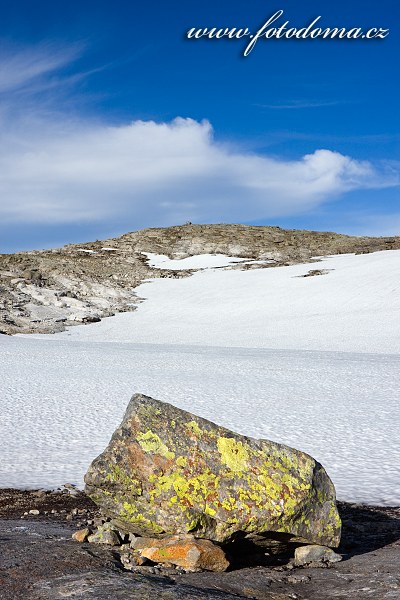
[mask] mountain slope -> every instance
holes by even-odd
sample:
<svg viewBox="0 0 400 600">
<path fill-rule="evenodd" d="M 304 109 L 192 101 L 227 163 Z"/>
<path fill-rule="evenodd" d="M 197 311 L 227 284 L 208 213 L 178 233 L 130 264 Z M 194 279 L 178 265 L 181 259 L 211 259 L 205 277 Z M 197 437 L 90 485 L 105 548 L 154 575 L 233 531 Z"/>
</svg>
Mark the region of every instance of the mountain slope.
<svg viewBox="0 0 400 600">
<path fill-rule="evenodd" d="M 187 271 L 151 268 L 144 252 L 162 254 L 178 259 L 199 254 L 222 254 L 269 262 L 238 265 L 232 268 L 262 268 L 307 262 L 314 256 L 349 253 L 363 253 L 400 248 L 400 237 L 373 238 L 347 236 L 333 233 L 295 230 L 284 230 L 278 227 L 217 224 L 213 225 L 187 225 L 175 227 L 148 229 L 126 234 L 118 238 L 75 245 L 68 245 L 60 249 L 26 252 L 9 255 L 0 255 L 0 332 L 8 334 L 21 333 L 50 333 L 64 330 L 66 325 L 96 321 L 116 313 L 134 310 L 139 300 L 133 291 L 144 279 L 163 277 L 182 277 L 189 275 Z"/>
</svg>

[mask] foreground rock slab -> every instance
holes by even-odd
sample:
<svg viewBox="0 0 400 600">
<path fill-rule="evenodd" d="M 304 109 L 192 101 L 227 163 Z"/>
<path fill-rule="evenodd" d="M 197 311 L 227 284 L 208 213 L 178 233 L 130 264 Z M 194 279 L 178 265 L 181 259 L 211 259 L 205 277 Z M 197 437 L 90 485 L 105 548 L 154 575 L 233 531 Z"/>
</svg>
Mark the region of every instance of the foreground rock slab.
<svg viewBox="0 0 400 600">
<path fill-rule="evenodd" d="M 276 532 L 288 539 L 334 547 L 339 545 L 341 524 L 336 506 L 334 486 L 321 465 L 306 453 L 266 440 L 258 440 L 240 435 L 171 405 L 137 394 L 131 399 L 122 422 L 104 452 L 93 461 L 85 477 L 86 492 L 121 530 L 144 536 L 158 537 L 191 533 L 197 538 L 206 538 L 219 542 L 226 542 L 238 535 Z"/>
<path fill-rule="evenodd" d="M 326 568 L 294 567 L 288 570 L 272 566 L 257 566 L 257 562 L 253 562 L 251 568 L 240 568 L 233 563 L 232 570 L 220 573 L 204 572 L 182 572 L 178 570 L 151 566 L 136 567 L 134 572 L 123 571 L 114 547 L 96 544 L 79 544 L 70 538 L 74 527 L 62 514 L 22 519 L 6 518 L 1 509 L 1 500 L 4 495 L 0 489 L 0 600 L 59 600 L 69 598 L 108 600 L 190 599 L 194 600 L 216 598 L 227 600 L 242 598 L 261 600 L 345 600 L 397 600 L 400 596 L 399 564 L 400 558 L 400 508 L 372 507 L 339 503 L 343 524 L 343 535 L 340 550 L 344 560 Z M 36 501 L 31 492 L 23 492 L 27 507 L 34 506 Z M 16 490 L 14 496 L 18 502 L 18 511 L 21 491 Z M 7 497 L 12 502 L 12 495 L 8 489 Z M 15 507 L 9 504 L 7 514 Z"/>
</svg>

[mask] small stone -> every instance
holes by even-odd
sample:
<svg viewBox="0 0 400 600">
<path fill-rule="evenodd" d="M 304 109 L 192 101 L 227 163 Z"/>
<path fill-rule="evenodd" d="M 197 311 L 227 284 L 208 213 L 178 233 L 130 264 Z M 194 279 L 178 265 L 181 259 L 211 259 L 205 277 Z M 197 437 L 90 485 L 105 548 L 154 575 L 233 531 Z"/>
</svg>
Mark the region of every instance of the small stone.
<svg viewBox="0 0 400 600">
<path fill-rule="evenodd" d="M 202 539 L 196 539 L 186 536 L 182 538 L 178 536 L 171 536 L 173 537 L 154 540 L 151 540 L 151 546 L 141 548 L 139 551 L 142 557 L 146 557 L 153 562 L 171 565 L 175 565 L 183 568 L 188 571 L 197 571 L 204 570 L 218 572 L 224 571 L 228 568 L 229 563 L 222 549 L 208 540 Z M 143 540 L 148 538 L 137 538 Z"/>
<path fill-rule="evenodd" d="M 293 566 L 303 566 L 312 563 L 333 563 L 341 561 L 342 557 L 331 549 L 325 546 L 315 545 L 309 545 L 296 548 Z"/>
<path fill-rule="evenodd" d="M 311 578 L 306 576 L 299 576 L 289 575 L 286 579 L 287 582 L 293 584 L 305 583 L 309 582 Z"/>
<path fill-rule="evenodd" d="M 30 515 L 34 515 L 36 516 L 40 514 L 40 511 L 37 509 L 33 509 L 29 510 L 29 512 Z"/>
<path fill-rule="evenodd" d="M 64 489 L 70 490 L 74 490 L 76 489 L 76 485 L 71 483 L 67 483 L 63 484 Z"/>
<path fill-rule="evenodd" d="M 43 490 L 38 490 L 33 492 L 32 491 L 32 495 L 38 498 L 44 498 L 42 497 L 46 496 L 46 492 Z"/>
<path fill-rule="evenodd" d="M 127 552 L 123 552 L 120 556 L 121 562 L 126 570 L 132 570 L 138 566 L 144 566 L 150 564 L 148 559 L 142 556 L 139 552 L 132 550 Z"/>
<path fill-rule="evenodd" d="M 68 521 L 72 521 L 73 517 L 72 514 L 67 514 L 66 516 L 66 520 Z"/>
<path fill-rule="evenodd" d="M 91 531 L 89 528 L 85 528 L 75 532 L 72 536 L 73 539 L 78 542 L 83 543 L 87 541 L 89 536 L 91 535 Z"/>
<path fill-rule="evenodd" d="M 23 514 L 25 515 L 23 516 L 27 516 L 28 514 L 28 513 L 26 510 Z"/>
<path fill-rule="evenodd" d="M 113 546 L 118 546 L 122 543 L 117 532 L 105 526 L 100 526 L 96 532 L 88 537 L 88 541 L 91 543 L 105 544 Z"/>
</svg>

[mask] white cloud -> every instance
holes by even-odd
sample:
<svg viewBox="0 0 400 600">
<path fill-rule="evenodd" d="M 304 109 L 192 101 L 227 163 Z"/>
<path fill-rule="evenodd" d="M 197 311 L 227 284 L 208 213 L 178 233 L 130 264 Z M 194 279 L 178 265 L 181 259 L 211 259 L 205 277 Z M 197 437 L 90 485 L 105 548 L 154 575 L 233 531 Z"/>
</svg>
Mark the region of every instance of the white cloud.
<svg viewBox="0 0 400 600">
<path fill-rule="evenodd" d="M 215 142 L 210 123 L 178 118 L 169 123 L 161 123 L 137 121 L 129 125 L 114 127 L 103 125 L 28 122 L 15 128 L 3 127 L 0 154 L 0 218 L 3 223 L 76 223 L 126 219 L 139 224 L 170 223 L 186 220 L 199 221 L 248 221 L 299 213 L 319 205 L 335 195 L 354 189 L 390 186 L 399 182 L 397 174 L 378 172 L 370 163 L 358 161 L 329 150 L 319 150 L 296 161 L 287 161 L 239 151 Z"/>
<path fill-rule="evenodd" d="M 362 162 L 329 150 L 318 150 L 297 160 L 291 161 L 259 155 L 216 143 L 210 123 L 178 118 L 168 123 L 136 121 L 119 127 L 67 117 L 62 111 L 64 89 L 90 73 L 70 72 L 64 69 L 79 57 L 82 46 L 66 47 L 48 43 L 29 48 L 0 47 L 0 133 L 2 140 L 0 151 L 0 224 L 46 224 L 51 225 L 126 222 L 128 228 L 152 225 L 164 225 L 190 220 L 196 222 L 235 221 L 255 221 L 298 214 L 319 206 L 336 195 L 352 190 L 391 186 L 399 184 L 398 165 L 389 165 L 386 170 L 378 169 L 369 162 Z"/>
</svg>

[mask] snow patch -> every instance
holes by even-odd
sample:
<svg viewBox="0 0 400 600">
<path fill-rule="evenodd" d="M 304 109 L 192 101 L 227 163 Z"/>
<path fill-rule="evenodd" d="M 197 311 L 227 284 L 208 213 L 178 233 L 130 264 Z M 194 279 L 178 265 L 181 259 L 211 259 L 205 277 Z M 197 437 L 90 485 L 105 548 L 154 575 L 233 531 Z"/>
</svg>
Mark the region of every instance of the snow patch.
<svg viewBox="0 0 400 600">
<path fill-rule="evenodd" d="M 180 259 L 171 259 L 165 255 L 161 255 L 145 252 L 141 252 L 147 257 L 149 264 L 152 268 L 175 270 L 206 269 L 224 267 L 246 261 L 248 262 L 248 259 L 228 256 L 221 254 L 209 254 L 195 255 Z"/>
</svg>

